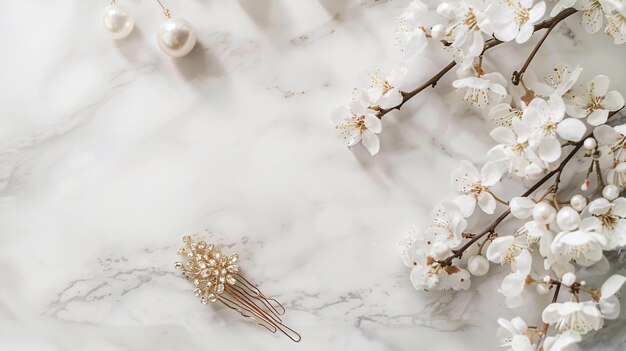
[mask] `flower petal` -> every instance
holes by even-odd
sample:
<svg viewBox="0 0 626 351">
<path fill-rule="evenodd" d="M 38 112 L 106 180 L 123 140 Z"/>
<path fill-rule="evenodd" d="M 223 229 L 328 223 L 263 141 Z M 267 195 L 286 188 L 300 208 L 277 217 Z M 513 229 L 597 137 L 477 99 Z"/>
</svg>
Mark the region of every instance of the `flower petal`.
<svg viewBox="0 0 626 351">
<path fill-rule="evenodd" d="M 602 75 L 596 75 L 589 83 L 589 91 L 592 96 L 597 97 L 602 97 L 606 95 L 610 83 L 610 79 L 606 76 Z"/>
<path fill-rule="evenodd" d="M 377 135 L 367 130 L 365 130 L 362 134 L 362 142 L 363 146 L 367 149 L 372 156 L 378 153 L 380 148 L 380 144 L 379 139 Z"/>
<path fill-rule="evenodd" d="M 621 136 L 617 129 L 614 128 L 605 124 L 598 126 L 594 129 L 593 134 L 596 139 L 600 144 L 611 145 L 617 143 Z"/>
<path fill-rule="evenodd" d="M 471 195 L 461 195 L 456 197 L 453 201 L 456 205 L 460 208 L 462 216 L 466 218 L 471 216 L 475 210 L 476 202 L 476 198 Z"/>
<path fill-rule="evenodd" d="M 516 141 L 516 136 L 514 132 L 510 128 L 504 127 L 496 127 L 490 132 L 490 136 L 497 142 L 503 144 L 510 145 L 515 143 Z"/>
<path fill-rule="evenodd" d="M 595 126 L 601 125 L 602 124 L 606 122 L 608 118 L 609 112 L 608 110 L 601 109 L 599 110 L 595 110 L 588 116 L 587 121 L 590 125 Z"/>
<path fill-rule="evenodd" d="M 622 286 L 626 281 L 626 277 L 618 274 L 614 274 L 606 280 L 603 284 L 601 288 L 601 298 L 605 299 L 610 297 L 614 295 Z"/>
<path fill-rule="evenodd" d="M 487 247 L 486 254 L 487 259 L 493 262 L 498 263 L 502 263 L 502 255 L 513 243 L 515 239 L 511 234 L 506 236 L 502 236 L 497 238 L 493 240 L 489 246 Z"/>
<path fill-rule="evenodd" d="M 561 146 L 557 139 L 553 137 L 545 137 L 540 143 L 537 151 L 540 158 L 544 161 L 549 163 L 558 160 L 561 155 Z"/>
<path fill-rule="evenodd" d="M 491 194 L 487 192 L 482 192 L 478 195 L 477 202 L 478 204 L 481 209 L 487 214 L 493 214 L 495 210 L 496 206 L 496 201 L 492 194 Z"/>
<path fill-rule="evenodd" d="M 520 30 L 517 35 L 515 39 L 515 41 L 519 44 L 525 43 L 525 42 L 529 40 L 532 35 L 534 31 L 534 26 L 529 22 L 528 22 L 521 26 L 520 25 Z M 545 9 L 545 3 L 544 5 L 544 11 Z"/>
<path fill-rule="evenodd" d="M 372 114 L 366 114 L 365 117 L 365 125 L 368 130 L 374 133 L 380 133 L 382 130 L 382 124 L 380 119 L 374 115 Z"/>
<path fill-rule="evenodd" d="M 624 106 L 624 98 L 620 92 L 614 90 L 609 92 L 605 95 L 604 101 L 603 99 L 602 103 L 602 107 L 607 110 L 611 111 L 615 111 L 619 109 Z"/>
<path fill-rule="evenodd" d="M 528 22 L 529 22 L 533 23 L 538 21 L 542 18 L 545 13 L 546 9 L 546 5 L 543 1 L 538 3 L 529 10 L 529 12 L 528 16 L 529 16 Z"/>
<path fill-rule="evenodd" d="M 556 130 L 557 134 L 566 140 L 571 141 L 577 141 L 581 140 L 584 135 L 586 131 L 586 127 L 584 123 L 577 119 L 571 118 L 567 118 L 559 123 Z"/>
</svg>

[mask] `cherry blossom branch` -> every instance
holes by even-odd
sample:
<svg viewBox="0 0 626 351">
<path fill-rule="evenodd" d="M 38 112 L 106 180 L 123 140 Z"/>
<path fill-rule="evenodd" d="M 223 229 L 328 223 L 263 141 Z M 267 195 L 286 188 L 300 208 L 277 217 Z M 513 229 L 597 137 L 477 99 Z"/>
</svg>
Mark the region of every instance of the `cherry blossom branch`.
<svg viewBox="0 0 626 351">
<path fill-rule="evenodd" d="M 421 92 L 429 87 L 435 87 L 440 79 L 447 74 L 450 70 L 456 66 L 456 62 L 453 60 L 432 77 L 421 85 L 412 90 L 407 92 L 401 91 L 403 99 L 398 105 L 388 108 L 378 110 L 377 117 L 381 118 L 388 113 L 394 110 L 400 110 L 406 102 Z M 563 20 L 572 14 L 576 12 L 576 9 L 569 8 L 562 11 L 554 17 L 543 21 L 535 25 L 533 33 L 546 28 L 550 29 Z M 494 38 L 492 38 L 485 41 L 484 47 L 482 54 L 486 51 L 504 42 Z M 537 48 L 533 51 L 532 56 L 536 53 Z M 531 62 L 527 59 L 528 63 L 524 65 L 526 66 Z M 545 34 L 544 37 L 541 41 L 545 40 Z"/>
<path fill-rule="evenodd" d="M 526 70 L 534 58 L 539 49 L 542 45 L 551 32 L 561 20 L 562 20 L 577 12 L 574 8 L 569 8 L 562 11 L 556 16 L 552 19 L 559 17 L 559 20 L 553 22 L 547 29 L 539 41 L 535 46 L 519 71 L 514 71 L 511 79 L 514 86 L 515 85 L 519 85 L 521 79 Z"/>
<path fill-rule="evenodd" d="M 586 138 L 593 137 L 593 131 L 584 136 L 580 141 L 573 144 L 574 148 L 570 151 L 557 167 L 557 168 L 548 173 L 521 195 L 521 197 L 527 197 L 531 195 L 556 174 L 555 183 L 556 187 L 559 184 L 561 175 L 565 167 L 582 147 Z M 438 261 L 441 264 L 445 266 L 451 266 L 453 259 L 461 257 L 466 250 L 483 237 L 493 233 L 499 224 L 507 218 L 511 214 L 511 209 L 509 208 L 504 212 L 482 231 L 474 236 L 459 249 L 453 250 L 453 254 L 445 259 Z M 609 114 L 609 119 L 621 111 L 624 107 Z"/>
<path fill-rule="evenodd" d="M 541 344 L 546 335 L 549 328 L 549 324 L 548 323 L 544 323 L 540 334 L 539 335 L 539 339 L 537 345 L 537 350 L 541 350 Z M 555 289 L 552 299 L 552 303 L 556 303 L 558 299 L 559 294 L 561 286 L 561 282 L 557 283 L 556 282 Z"/>
</svg>

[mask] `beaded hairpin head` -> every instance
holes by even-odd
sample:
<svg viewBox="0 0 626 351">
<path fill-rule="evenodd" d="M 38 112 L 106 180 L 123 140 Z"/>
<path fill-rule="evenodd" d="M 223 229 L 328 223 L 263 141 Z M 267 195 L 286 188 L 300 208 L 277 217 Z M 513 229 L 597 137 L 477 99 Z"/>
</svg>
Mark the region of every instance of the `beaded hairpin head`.
<svg viewBox="0 0 626 351">
<path fill-rule="evenodd" d="M 194 242 L 190 236 L 184 236 L 183 241 L 186 245 L 178 250 L 178 254 L 183 257 L 183 261 L 176 262 L 175 267 L 181 270 L 184 276 L 193 283 L 195 287 L 194 294 L 199 297 L 202 304 L 218 302 L 240 313 L 243 317 L 253 320 L 273 333 L 280 331 L 295 342 L 299 342 L 301 337 L 297 332 L 283 324 L 280 317 L 285 313 L 284 307 L 276 300 L 265 296 L 260 290 L 240 274 L 240 269 L 237 263 L 239 259 L 238 254 L 225 255 L 213 245 L 202 241 Z"/>
</svg>

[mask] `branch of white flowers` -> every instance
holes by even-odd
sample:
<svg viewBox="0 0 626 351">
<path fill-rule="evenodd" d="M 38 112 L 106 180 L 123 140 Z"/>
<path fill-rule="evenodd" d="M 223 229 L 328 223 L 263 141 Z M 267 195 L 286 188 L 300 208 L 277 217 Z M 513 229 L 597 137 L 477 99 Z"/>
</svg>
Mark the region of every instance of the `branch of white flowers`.
<svg viewBox="0 0 626 351">
<path fill-rule="evenodd" d="M 566 156 L 557 167 L 557 168 L 548 173 L 527 190 L 521 197 L 528 197 L 541 187 L 546 182 L 556 175 L 555 181 L 552 187 L 557 188 L 560 182 L 561 175 L 565 167 L 582 147 L 586 138 L 593 137 L 593 131 L 592 131 L 573 145 L 574 147 Z M 494 233 L 497 226 L 509 216 L 511 212 L 510 208 L 509 208 L 504 212 L 482 231 L 474 236 L 459 249 L 453 250 L 453 254 L 445 259 L 438 261 L 438 263 L 444 266 L 452 266 L 452 261 L 456 258 L 460 258 L 466 250 L 483 237 Z M 621 111 L 624 107 L 623 107 L 609 114 L 609 119 Z"/>
<path fill-rule="evenodd" d="M 456 66 L 456 62 L 453 60 L 436 74 L 428 80 L 416 88 L 410 91 L 401 91 L 402 100 L 398 105 L 384 109 L 379 109 L 376 117 L 381 118 L 388 113 L 394 110 L 400 110 L 405 103 L 425 89 L 429 87 L 435 87 L 439 80 L 445 75 L 454 67 Z M 557 24 L 577 11 L 571 7 L 562 11 L 554 17 L 550 18 L 538 23 L 534 27 L 534 32 L 544 29 L 549 28 L 550 30 Z M 485 41 L 484 47 L 482 54 L 486 51 L 504 42 L 494 38 L 492 38 Z M 531 54 L 533 57 L 536 52 L 537 48 Z M 541 41 L 545 40 L 545 36 Z M 527 60 L 529 65 L 530 60 Z"/>
<path fill-rule="evenodd" d="M 549 324 L 548 323 L 544 323 L 543 327 L 540 334 L 539 335 L 539 340 L 537 343 L 537 349 L 539 350 L 541 346 L 543 338 L 545 338 L 546 335 L 549 328 Z M 561 282 L 555 284 L 555 289 L 552 300 L 552 303 L 554 303 L 558 300 L 558 296 L 560 291 L 561 286 Z"/>
<path fill-rule="evenodd" d="M 539 41 L 535 46 L 519 71 L 514 71 L 511 80 L 513 84 L 517 86 L 520 82 L 526 70 L 534 58 L 539 49 L 542 45 L 551 32 L 561 20 L 563 20 L 578 11 L 573 8 L 569 8 L 564 10 L 552 19 L 560 18 L 548 26 L 547 31 L 543 35 Z"/>
</svg>

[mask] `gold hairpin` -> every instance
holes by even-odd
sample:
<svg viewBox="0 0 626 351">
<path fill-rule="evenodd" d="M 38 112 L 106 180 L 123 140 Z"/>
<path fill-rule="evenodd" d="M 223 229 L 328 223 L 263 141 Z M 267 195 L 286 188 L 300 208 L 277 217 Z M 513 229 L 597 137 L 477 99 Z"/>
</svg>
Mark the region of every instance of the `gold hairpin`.
<svg viewBox="0 0 626 351">
<path fill-rule="evenodd" d="M 180 270 L 187 279 L 193 282 L 195 287 L 194 294 L 200 297 L 201 304 L 206 304 L 214 302 L 220 302 L 227 307 L 238 312 L 247 319 L 253 320 L 273 333 L 280 331 L 295 342 L 299 342 L 301 337 L 297 332 L 283 324 L 280 316 L 285 313 L 284 307 L 276 300 L 265 296 L 262 292 L 239 273 L 240 269 L 237 263 L 239 259 L 238 254 L 225 255 L 213 245 L 202 241 L 194 242 L 190 236 L 184 236 L 183 241 L 187 247 L 180 248 L 177 253 L 185 259 L 175 263 L 175 267 Z"/>
</svg>

